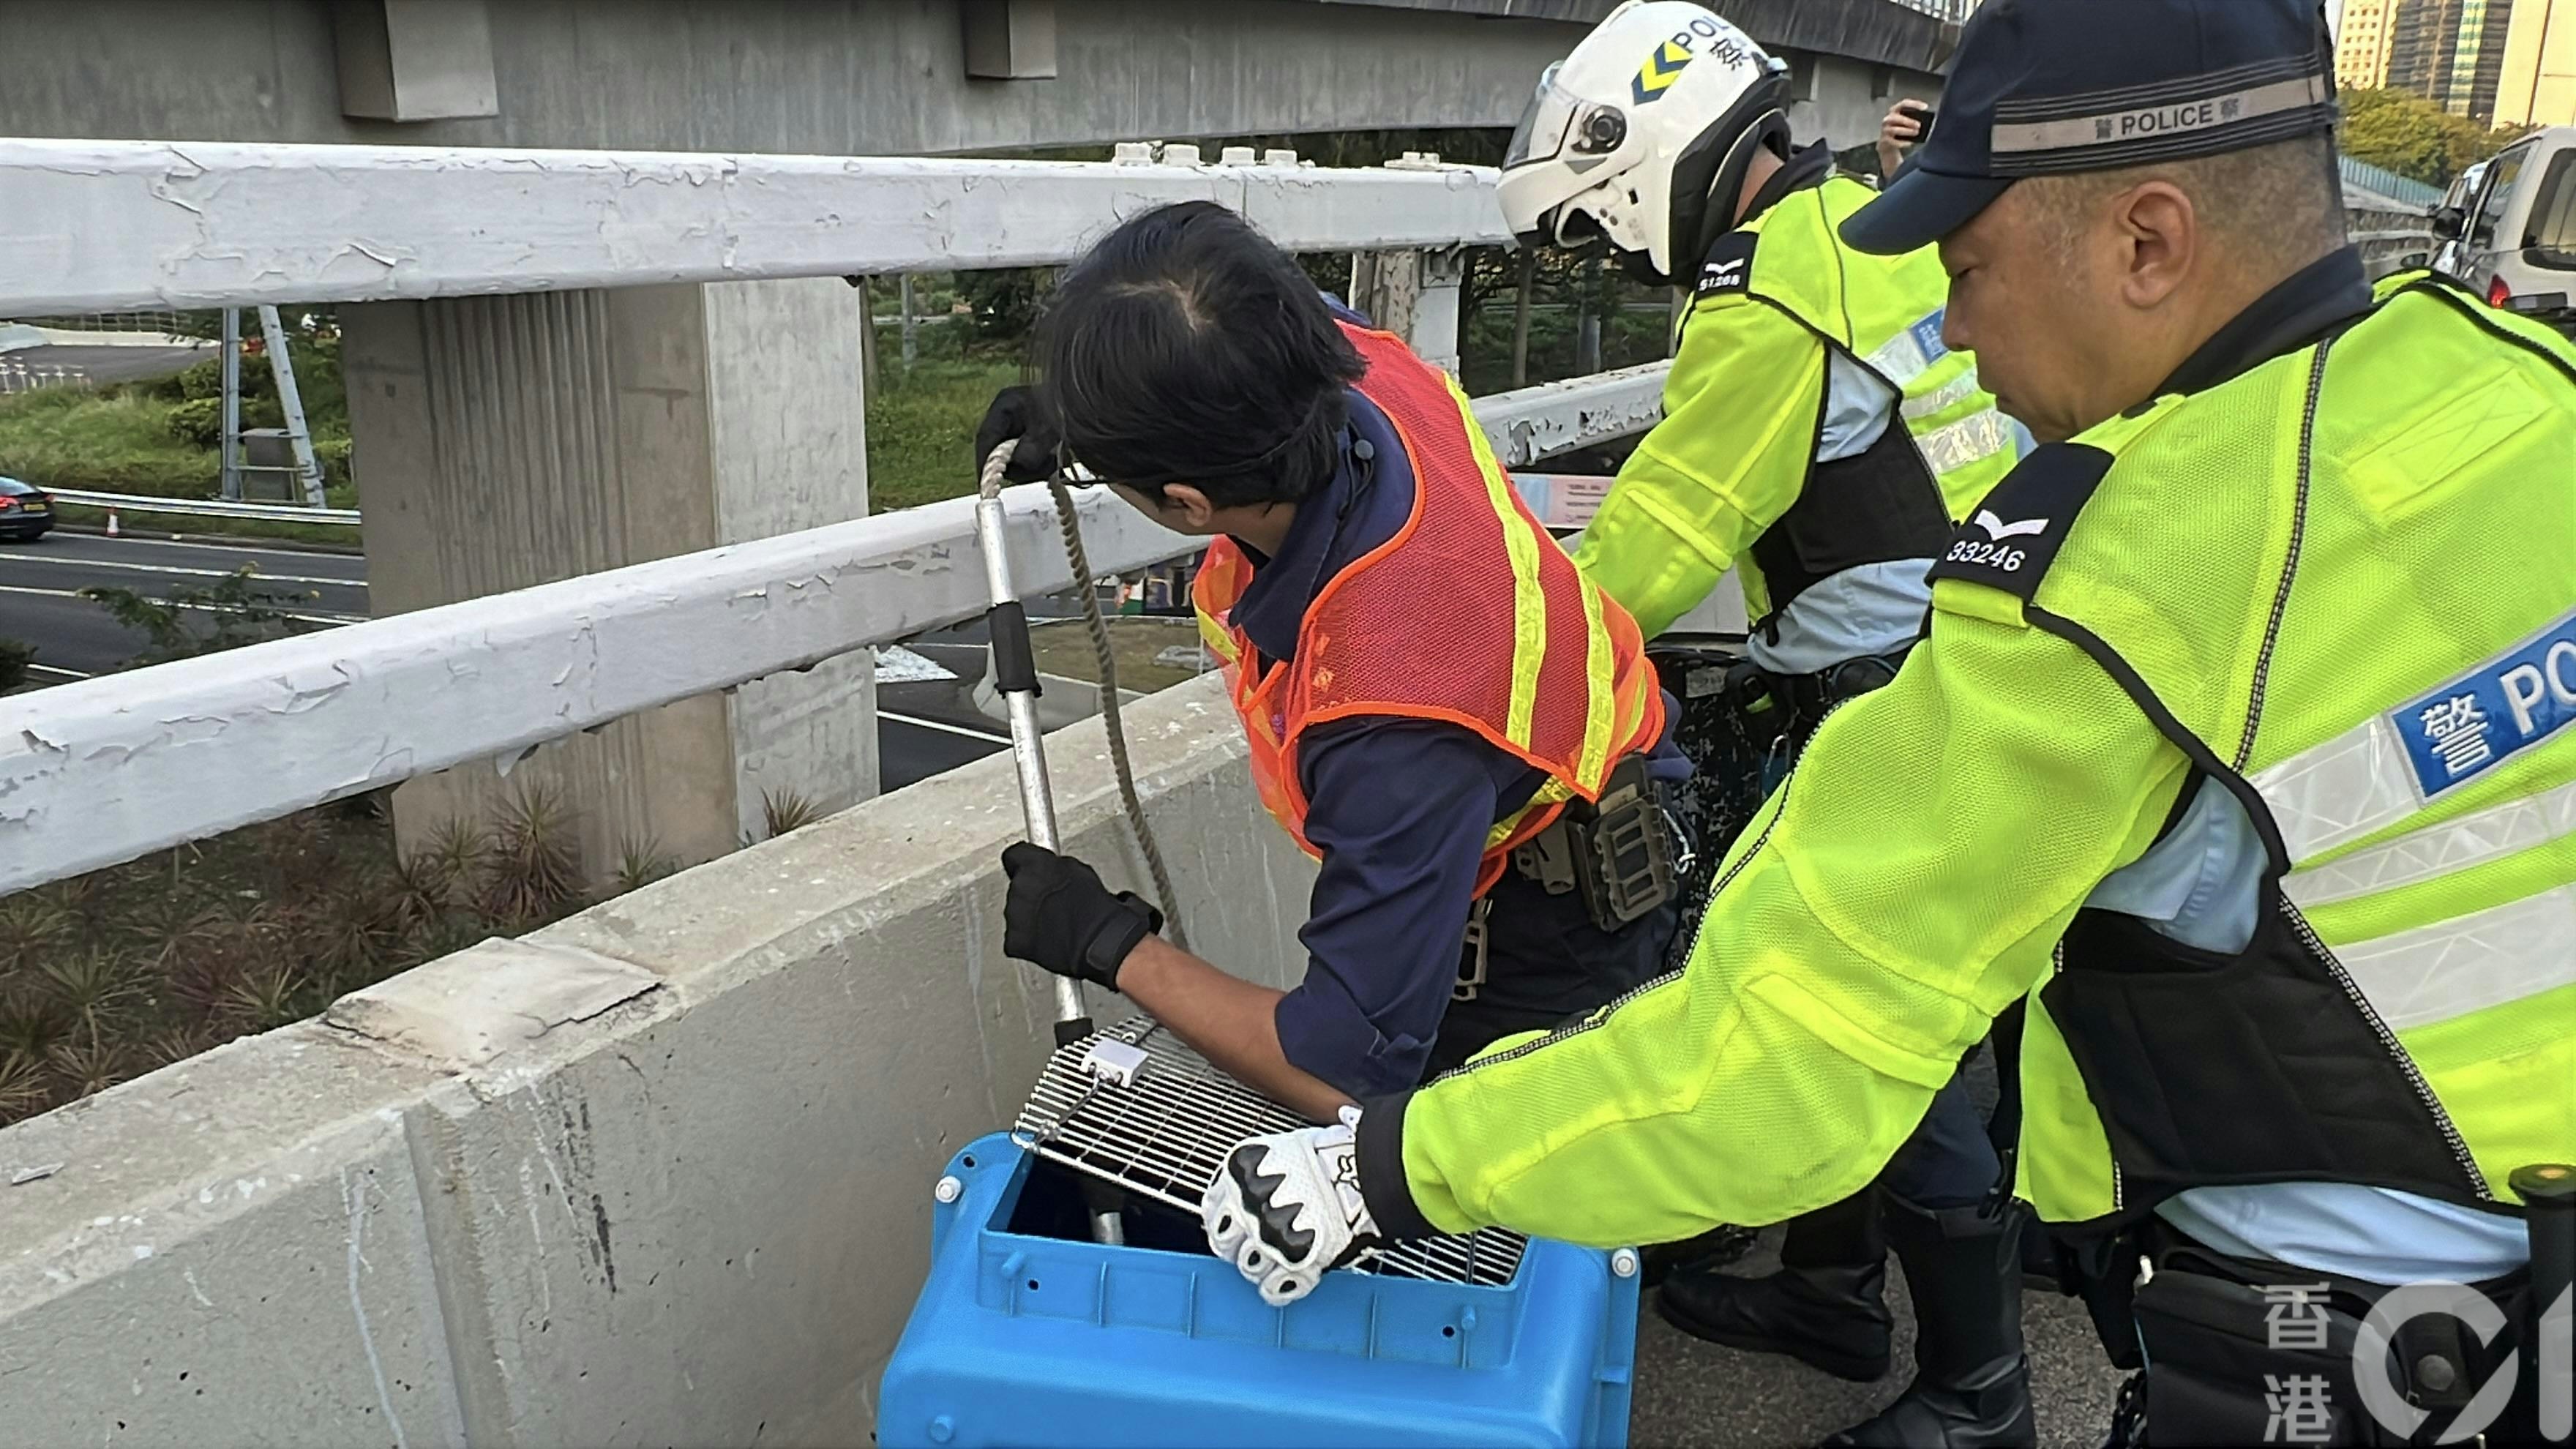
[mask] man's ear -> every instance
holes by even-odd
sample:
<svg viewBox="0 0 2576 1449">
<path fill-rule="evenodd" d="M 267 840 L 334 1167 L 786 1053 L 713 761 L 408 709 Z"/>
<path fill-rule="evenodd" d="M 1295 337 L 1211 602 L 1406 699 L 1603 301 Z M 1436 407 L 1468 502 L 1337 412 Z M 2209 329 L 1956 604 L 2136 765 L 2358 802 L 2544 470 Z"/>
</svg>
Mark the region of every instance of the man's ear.
<svg viewBox="0 0 2576 1449">
<path fill-rule="evenodd" d="M 1216 509 L 1204 491 L 1184 482 L 1164 485 L 1162 493 L 1166 518 L 1179 520 L 1187 525 L 1175 531 L 1194 533 L 1208 532 L 1214 530 Z"/>
<path fill-rule="evenodd" d="M 2115 219 L 2124 242 L 2121 287 L 2123 301 L 2143 311 L 2158 307 L 2183 286 L 2194 270 L 2201 238 L 2196 210 L 2190 195 L 2166 180 L 2148 180 L 2115 198 Z"/>
</svg>

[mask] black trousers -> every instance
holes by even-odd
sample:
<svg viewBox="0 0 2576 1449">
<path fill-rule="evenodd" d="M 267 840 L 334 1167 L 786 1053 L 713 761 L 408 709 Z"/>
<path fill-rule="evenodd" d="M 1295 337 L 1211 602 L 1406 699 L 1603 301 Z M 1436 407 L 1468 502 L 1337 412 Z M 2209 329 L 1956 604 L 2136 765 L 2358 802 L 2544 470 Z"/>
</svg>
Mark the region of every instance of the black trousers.
<svg viewBox="0 0 2576 1449">
<path fill-rule="evenodd" d="M 1679 900 L 1671 900 L 1617 930 L 1605 931 L 1595 924 L 1578 891 L 1550 896 L 1541 885 L 1508 868 L 1489 894 L 1487 981 L 1472 1000 L 1450 1002 L 1426 1065 L 1425 1080 L 1454 1068 L 1497 1040 L 1523 1032 L 1551 1030 L 1591 1011 L 1660 973 L 1682 912 Z"/>
</svg>

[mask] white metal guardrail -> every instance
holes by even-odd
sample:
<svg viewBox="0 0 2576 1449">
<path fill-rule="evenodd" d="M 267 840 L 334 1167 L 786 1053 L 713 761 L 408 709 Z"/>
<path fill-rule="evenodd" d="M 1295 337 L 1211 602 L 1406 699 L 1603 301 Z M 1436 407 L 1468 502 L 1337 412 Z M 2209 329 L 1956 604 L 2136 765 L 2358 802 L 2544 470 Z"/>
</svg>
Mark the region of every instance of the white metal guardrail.
<svg viewBox="0 0 2576 1449">
<path fill-rule="evenodd" d="M 1281 165 L 1187 165 L 219 143 L 0 140 L 0 304 L 13 313 L 61 313 L 276 303 L 348 302 L 633 285 L 971 269 L 1061 263 L 1121 217 L 1156 203 L 1203 198 L 1227 203 L 1289 251 L 1324 252 L 1507 242 L 1490 169 L 1466 167 L 1339 169 Z"/>
<path fill-rule="evenodd" d="M 0 140 L 0 308 L 31 313 L 408 298 L 1056 263 L 1138 207 L 1203 196 L 1236 207 L 1289 250 L 1330 251 L 1438 247 L 1505 241 L 1489 169 L 1420 166 L 1365 170 L 1234 164 L 1088 163 Z M 619 717 L 970 617 L 984 606 L 966 500 L 956 500 L 0 700 L 0 893 L 470 761 L 504 759 Z M 1664 367 L 1660 364 L 1488 397 L 1476 406 L 1508 467 L 1634 433 L 1655 421 Z M 1080 497 L 1095 568 L 1116 573 L 1186 554 L 1197 545 L 1153 526 L 1099 489 Z M 1011 528 L 1032 594 L 1071 586 L 1042 489 L 1011 493 Z M 349 511 L 127 499 L 116 506 L 339 522 Z"/>
<path fill-rule="evenodd" d="M 470 761 L 505 758 L 629 714 L 968 618 L 986 606 L 968 499 L 954 500 L 0 699 L 0 893 L 120 862 L 160 849 Z M 1635 396 L 1648 369 L 1491 396 L 1477 403 L 1480 421 L 1517 463 L 1637 431 Z M 1077 493 L 1092 566 L 1106 575 L 1189 554 L 1202 542 L 1164 531 L 1097 486 Z M 1015 575 L 1032 595 L 1072 587 L 1047 492 L 1034 484 L 1007 492 Z"/>
<path fill-rule="evenodd" d="M 57 489 L 47 490 L 54 499 L 66 503 L 117 511 L 284 521 L 329 525 L 359 526 L 363 520 L 359 510 L 216 500 L 194 500 Z"/>
</svg>

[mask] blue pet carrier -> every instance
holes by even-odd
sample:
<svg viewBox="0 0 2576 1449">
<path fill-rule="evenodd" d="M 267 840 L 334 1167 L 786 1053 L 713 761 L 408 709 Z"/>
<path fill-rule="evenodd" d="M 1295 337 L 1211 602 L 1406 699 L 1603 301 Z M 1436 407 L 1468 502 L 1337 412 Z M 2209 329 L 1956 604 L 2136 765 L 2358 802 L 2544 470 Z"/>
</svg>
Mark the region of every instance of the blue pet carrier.
<svg viewBox="0 0 2576 1449">
<path fill-rule="evenodd" d="M 1243 1137 L 1294 1123 L 1140 1021 L 1058 1051 L 1014 1132 L 983 1137 L 955 1155 L 937 1186 L 929 1278 L 882 1380 L 877 1435 L 882 1446 L 1079 1445 L 1622 1445 L 1626 1440 L 1639 1294 L 1634 1252 L 1607 1253 L 1496 1231 L 1394 1247 L 1327 1276 L 1308 1298 L 1275 1310 L 1229 1265 L 1206 1254 L 1195 1203 L 1225 1152 Z M 1091 1242 L 1102 1182 L 1114 1187 L 1124 1244 Z M 1104 1041 L 1122 1067 L 1114 1080 L 1093 1069 Z"/>
</svg>

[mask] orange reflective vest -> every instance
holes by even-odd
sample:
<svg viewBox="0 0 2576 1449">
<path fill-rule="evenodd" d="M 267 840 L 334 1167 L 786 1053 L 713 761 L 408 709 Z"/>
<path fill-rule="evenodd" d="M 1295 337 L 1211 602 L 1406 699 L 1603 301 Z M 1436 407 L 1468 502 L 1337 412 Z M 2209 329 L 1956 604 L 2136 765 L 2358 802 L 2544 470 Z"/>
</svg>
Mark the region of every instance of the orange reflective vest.
<svg viewBox="0 0 2576 1449">
<path fill-rule="evenodd" d="M 1596 799 L 1617 760 L 1652 744 L 1663 730 L 1662 695 L 1632 617 L 1583 577 L 1526 508 L 1456 385 L 1389 333 L 1341 324 L 1368 367 L 1356 389 L 1389 417 L 1411 463 L 1416 497 L 1398 533 L 1330 579 L 1304 614 L 1293 661 L 1262 661 L 1230 616 L 1255 572 L 1240 546 L 1222 536 L 1209 549 L 1192 589 L 1202 635 L 1221 663 L 1251 748 L 1250 768 L 1265 806 L 1309 854 L 1316 854 L 1303 829 L 1308 807 L 1296 761 L 1298 739 L 1309 725 L 1354 716 L 1422 717 L 1467 728 L 1549 776 L 1527 804 L 1491 828 L 1477 883 L 1479 897 L 1498 879 L 1511 850 L 1547 828 L 1572 798 Z"/>
</svg>

